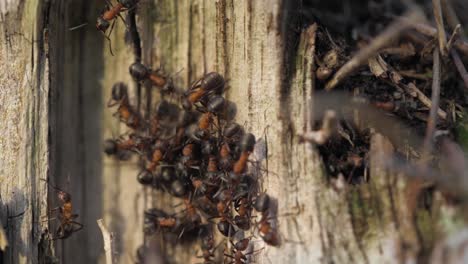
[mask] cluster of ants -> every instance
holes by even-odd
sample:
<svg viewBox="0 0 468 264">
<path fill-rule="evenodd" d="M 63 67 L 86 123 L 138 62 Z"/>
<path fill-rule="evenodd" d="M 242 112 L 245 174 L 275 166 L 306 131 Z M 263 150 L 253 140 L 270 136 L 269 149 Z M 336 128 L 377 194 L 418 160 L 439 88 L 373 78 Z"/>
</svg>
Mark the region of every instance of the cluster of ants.
<svg viewBox="0 0 468 264">
<path fill-rule="evenodd" d="M 175 95 L 178 99 L 176 103 L 162 99 L 146 119 L 130 102 L 127 85 L 121 82 L 114 83 L 108 107 L 117 107 L 115 114 L 132 131 L 113 139 L 107 139 L 104 143 L 104 152 L 120 160 L 127 160 L 133 153 L 140 156 L 141 166 L 137 179 L 142 185 L 165 192 L 182 200 L 185 206 L 185 211 L 171 214 L 155 207 L 144 211 L 144 236 L 163 235 L 175 235 L 178 242 L 189 237 L 200 238 L 204 263 L 215 263 L 219 260 L 216 253 L 215 238 L 213 231 L 214 219 L 218 219 L 216 227 L 221 235 L 228 238 L 232 247 L 231 252 L 224 250 L 225 263 L 245 263 L 254 251 L 244 252 L 251 247 L 251 237 L 247 237 L 246 233 L 259 234 L 266 244 L 279 247 L 280 242 L 275 220 L 270 210 L 271 204 L 269 195 L 259 191 L 259 167 L 253 165 L 249 166 L 249 159 L 256 143 L 255 135 L 244 131 L 243 127 L 233 121 L 236 109 L 234 104 L 224 99 L 225 79 L 219 73 L 213 72 L 206 74 L 184 92 L 174 86 L 172 79 L 158 70 L 154 71 L 137 61 L 129 67 L 129 71 L 134 80 L 140 83 L 149 83 L 160 91 L 162 95 Z M 73 213 L 70 194 L 52 185 L 57 192 L 62 205 L 52 210 L 59 211 L 58 217 L 60 224 L 53 239 L 64 239 L 83 228 L 83 225 L 74 220 L 79 216 Z M 134 8 L 136 0 L 120 0 L 115 6 L 111 5 L 98 17 L 96 27 L 110 40 L 106 30 L 112 31 L 116 18 L 121 16 L 121 12 Z M 147 246 L 142 246 L 138 252 L 139 263 L 145 262 L 141 252 Z M 262 215 L 260 221 L 254 221 L 254 209 Z"/>
<path fill-rule="evenodd" d="M 170 214 L 160 209 L 153 208 L 145 211 L 145 220 L 144 229 L 145 235 L 152 235 L 157 233 L 174 234 L 181 240 L 185 234 L 196 234 L 201 240 L 203 256 L 206 263 L 212 263 L 215 258 L 214 236 L 211 230 L 211 220 L 218 219 L 217 228 L 220 234 L 231 239 L 233 253 L 224 255 L 233 259 L 233 263 L 244 263 L 248 257 L 243 253 L 249 245 L 250 238 L 243 238 L 235 243 L 232 239 L 236 233 L 248 231 L 254 227 L 258 227 L 259 234 L 267 244 L 276 246 L 280 243 L 277 231 L 269 214 L 270 198 L 266 193 L 260 193 L 258 189 L 258 174 L 248 169 L 249 158 L 254 149 L 256 141 L 254 134 L 245 132 L 242 126 L 232 121 L 235 111 L 232 103 L 224 99 L 225 79 L 218 73 L 212 72 L 205 75 L 180 96 L 180 105 L 163 100 L 158 103 L 154 112 L 145 119 L 130 103 L 126 85 L 122 83 L 114 84 L 108 107 L 117 106 L 116 116 L 133 131 L 129 134 L 105 141 L 104 151 L 109 155 L 113 155 L 119 159 L 126 159 L 131 152 L 141 155 L 142 167 L 137 177 L 139 183 L 167 193 L 183 200 L 186 209 L 180 213 Z M 138 82 L 149 82 L 164 94 L 177 92 L 171 79 L 137 62 L 129 67 L 130 75 Z M 258 224 L 253 223 L 253 209 L 263 214 Z"/>
<path fill-rule="evenodd" d="M 225 79 L 219 73 L 213 72 L 206 74 L 184 92 L 174 86 L 172 79 L 158 70 L 154 71 L 137 61 L 129 67 L 129 72 L 136 82 L 150 84 L 158 89 L 162 95 L 175 95 L 179 100 L 175 103 L 162 99 L 146 118 L 130 103 L 127 86 L 120 82 L 113 85 L 109 107 L 118 107 L 115 116 L 133 131 L 114 139 L 107 139 L 104 144 L 104 152 L 121 160 L 129 158 L 131 153 L 139 154 L 142 167 L 136 178 L 141 184 L 167 193 L 182 200 L 186 208 L 182 212 L 170 214 L 160 209 L 152 208 L 145 211 L 144 234 L 148 236 L 159 234 L 176 236 L 178 241 L 194 234 L 201 240 L 202 257 L 205 263 L 216 263 L 216 247 L 212 228 L 214 219 L 218 219 L 216 226 L 221 235 L 228 237 L 233 250 L 229 253 L 225 251 L 224 256 L 233 263 L 246 263 L 248 255 L 254 252 L 242 253 L 249 248 L 251 237 L 245 238 L 244 233 L 255 228 L 266 243 L 275 246 L 281 244 L 270 209 L 270 197 L 265 193 L 259 191 L 259 171 L 248 165 L 250 156 L 256 143 L 255 135 L 244 131 L 243 127 L 233 121 L 235 114 L 235 104 L 224 99 Z M 116 18 L 124 11 L 134 8 L 135 0 L 121 1 L 101 14 L 97 21 L 96 28 L 105 34 L 108 29 L 112 30 Z M 259 223 L 254 222 L 253 209 L 262 214 Z"/>
</svg>

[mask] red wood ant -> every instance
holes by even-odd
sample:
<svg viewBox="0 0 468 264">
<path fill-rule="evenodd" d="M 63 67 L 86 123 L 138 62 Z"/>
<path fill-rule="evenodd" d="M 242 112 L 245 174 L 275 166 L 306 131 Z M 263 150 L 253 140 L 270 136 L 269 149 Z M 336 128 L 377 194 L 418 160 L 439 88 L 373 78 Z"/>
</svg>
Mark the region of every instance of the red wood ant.
<svg viewBox="0 0 468 264">
<path fill-rule="evenodd" d="M 142 153 L 146 149 L 150 142 L 150 138 L 144 138 L 132 133 L 128 137 L 127 139 L 120 138 L 116 139 L 107 139 L 104 143 L 104 152 L 108 155 L 115 155 L 121 160 L 127 159 L 128 155 L 128 151 L 133 151 L 138 153 Z"/>
<path fill-rule="evenodd" d="M 214 72 L 210 72 L 194 83 L 190 89 L 185 93 L 184 97 L 183 106 L 185 110 L 191 109 L 192 105 L 200 101 L 202 98 L 214 93 L 219 94 L 223 93 L 225 81 L 223 77 L 218 73 Z"/>
<path fill-rule="evenodd" d="M 119 82 L 114 84 L 112 88 L 112 95 L 111 99 L 108 103 L 108 107 L 111 107 L 117 104 L 119 105 L 117 112 L 113 115 L 118 115 L 119 119 L 132 129 L 141 129 L 144 125 L 144 121 L 141 117 L 139 113 L 130 105 L 128 97 L 127 86 L 123 83 Z"/>
<path fill-rule="evenodd" d="M 230 242 L 233 247 L 232 250 L 232 255 L 226 254 L 224 254 L 224 256 L 232 259 L 233 260 L 227 263 L 239 264 L 242 264 L 247 263 L 247 256 L 252 254 L 263 249 L 261 249 L 244 254 L 242 251 L 245 251 L 248 247 L 250 243 L 250 238 L 245 238 L 235 243 L 233 243 L 231 239 Z"/>
<path fill-rule="evenodd" d="M 274 246 L 280 246 L 280 241 L 279 236 L 276 230 L 272 226 L 269 220 L 268 215 L 269 215 L 270 199 L 269 195 L 265 193 L 261 193 L 257 198 L 254 205 L 255 210 L 262 213 L 262 217 L 259 223 L 258 222 L 259 227 L 259 231 L 262 238 L 267 244 Z"/>
<path fill-rule="evenodd" d="M 246 133 L 243 137 L 240 144 L 241 150 L 241 154 L 239 158 L 236 162 L 233 167 L 233 171 L 235 174 L 239 174 L 243 172 L 245 170 L 248 159 L 252 151 L 253 151 L 256 140 L 254 135 L 250 133 Z"/>
<path fill-rule="evenodd" d="M 55 235 L 51 240 L 61 239 L 65 239 L 69 237 L 74 233 L 80 231 L 84 226 L 80 223 L 75 221 L 79 214 L 73 214 L 72 203 L 70 194 L 50 184 L 49 184 L 47 180 L 41 179 L 46 182 L 57 192 L 57 196 L 62 203 L 62 205 L 53 209 L 48 212 L 58 211 L 59 213 L 56 217 L 47 219 L 48 221 L 57 219 L 61 222 L 55 233 Z"/>
<path fill-rule="evenodd" d="M 103 11 L 99 17 L 97 18 L 96 27 L 100 32 L 102 32 L 105 37 L 109 42 L 110 51 L 112 55 L 114 55 L 112 49 L 110 37 L 115 24 L 115 20 L 117 16 L 121 18 L 125 23 L 125 20 L 121 17 L 120 13 L 125 11 L 132 7 L 136 4 L 136 0 L 119 0 L 114 7 L 108 0 L 106 7 L 107 10 Z M 109 27 L 111 27 L 109 34 L 105 34 Z M 112 25 L 110 24 L 112 20 Z"/>
<path fill-rule="evenodd" d="M 159 88 L 164 92 L 172 92 L 174 89 L 174 85 L 172 79 L 162 74 L 160 70 L 154 71 L 151 70 L 139 62 L 135 62 L 129 67 L 129 71 L 131 75 L 135 80 L 140 82 L 145 80 L 149 80 L 154 85 Z"/>
</svg>

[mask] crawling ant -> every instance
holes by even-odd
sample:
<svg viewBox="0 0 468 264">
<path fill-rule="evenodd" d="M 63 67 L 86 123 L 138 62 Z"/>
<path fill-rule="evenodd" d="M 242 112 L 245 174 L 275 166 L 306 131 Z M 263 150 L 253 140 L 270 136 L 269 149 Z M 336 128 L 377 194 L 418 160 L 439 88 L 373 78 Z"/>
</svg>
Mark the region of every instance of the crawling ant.
<svg viewBox="0 0 468 264">
<path fill-rule="evenodd" d="M 41 179 L 46 182 L 57 192 L 57 196 L 62 203 L 62 205 L 53 209 L 48 212 L 58 211 L 59 213 L 56 217 L 48 219 L 48 221 L 57 219 L 61 222 L 55 233 L 55 237 L 52 238 L 52 240 L 65 239 L 69 237 L 74 233 L 80 231 L 84 226 L 80 223 L 75 221 L 79 214 L 73 214 L 71 196 L 70 194 L 62 190 L 57 187 L 50 185 L 47 180 Z"/>
<path fill-rule="evenodd" d="M 205 264 L 217 263 L 215 260 L 215 251 L 217 247 L 216 245 L 215 247 L 215 241 L 211 228 L 212 227 L 208 225 L 204 225 L 200 227 L 199 235 L 201 242 L 202 255 L 201 256 L 197 256 L 197 258 L 203 258 Z"/>
<path fill-rule="evenodd" d="M 267 244 L 274 246 L 280 246 L 280 241 L 279 236 L 276 230 L 272 226 L 269 220 L 268 215 L 269 215 L 270 199 L 269 195 L 265 193 L 261 193 L 256 199 L 254 205 L 255 210 L 262 213 L 262 217 L 259 223 L 259 231 L 262 238 Z"/>
<path fill-rule="evenodd" d="M 181 223 L 176 217 L 170 216 L 165 212 L 156 208 L 153 208 L 145 210 L 144 230 L 146 234 L 153 234 L 159 231 L 166 231 L 173 232 Z"/>
<path fill-rule="evenodd" d="M 249 230 L 250 228 L 250 224 L 251 214 L 252 208 L 251 203 L 247 197 L 242 197 L 237 200 L 236 200 L 234 204 L 236 206 L 234 207 L 238 214 L 238 215 L 235 216 L 233 221 L 236 226 L 243 230 Z"/>
<path fill-rule="evenodd" d="M 119 106 L 117 112 L 113 115 L 118 115 L 119 119 L 132 129 L 140 129 L 144 125 L 143 120 L 138 112 L 131 106 L 129 102 L 127 88 L 126 84 L 121 82 L 117 82 L 119 83 L 114 84 L 112 88 L 112 93 L 111 100 L 109 101 L 107 106 L 110 107 L 114 106 L 118 104 Z"/>
<path fill-rule="evenodd" d="M 225 171 L 231 171 L 233 164 L 233 159 L 231 151 L 230 143 L 236 141 L 243 133 L 242 127 L 236 123 L 229 123 L 225 128 L 223 132 L 223 138 L 221 142 L 221 146 L 219 148 L 219 159 L 220 167 Z"/>
<path fill-rule="evenodd" d="M 239 264 L 243 264 L 248 262 L 247 256 L 252 254 L 258 251 L 263 250 L 261 249 L 244 254 L 242 251 L 248 250 L 247 249 L 250 243 L 250 238 L 245 238 L 235 243 L 230 240 L 231 245 L 233 246 L 232 251 L 232 255 L 226 254 L 224 254 L 224 256 L 232 259 L 232 261 L 227 263 Z"/>
<path fill-rule="evenodd" d="M 114 55 L 112 51 L 111 45 L 110 34 L 111 34 L 115 24 L 115 18 L 120 17 L 125 23 L 125 20 L 121 17 L 120 13 L 125 11 L 132 7 L 136 4 L 136 0 L 119 0 L 114 7 L 108 0 L 106 6 L 107 10 L 103 11 L 97 19 L 96 28 L 101 32 L 102 32 L 105 37 L 109 42 L 110 50 L 111 54 Z M 109 34 L 105 34 L 109 27 L 111 27 Z M 112 20 L 112 25 L 110 24 Z"/>
<path fill-rule="evenodd" d="M 179 119 L 179 109 L 176 105 L 163 100 L 156 106 L 156 110 L 154 114 L 149 118 L 149 132 L 151 136 L 158 138 L 162 137 L 164 132 L 171 129 L 178 123 L 173 121 Z"/>
<path fill-rule="evenodd" d="M 193 104 L 197 103 L 205 97 L 212 94 L 221 94 L 224 90 L 225 79 L 218 73 L 214 72 L 210 72 L 194 83 L 190 89 L 184 94 L 183 108 L 187 110 L 191 109 Z"/>
<path fill-rule="evenodd" d="M 218 217 L 220 218 L 220 219 L 217 225 L 218 231 L 223 235 L 227 237 L 230 237 L 235 232 L 232 221 L 229 219 L 231 219 L 230 212 L 230 204 L 232 200 L 232 196 L 231 191 L 227 190 L 223 190 L 218 193 L 219 195 L 219 200 L 217 204 Z"/>
<path fill-rule="evenodd" d="M 129 71 L 131 75 L 135 80 L 140 82 L 145 80 L 149 80 L 152 84 L 159 88 L 164 92 L 172 92 L 174 89 L 174 85 L 172 79 L 168 77 L 163 75 L 160 70 L 153 71 L 145 66 L 139 62 L 135 62 L 129 67 Z"/>
<path fill-rule="evenodd" d="M 139 153 L 145 150 L 150 142 L 150 139 L 142 137 L 132 133 L 127 139 L 117 138 L 119 139 L 107 139 L 104 143 L 104 152 L 108 155 L 113 155 L 117 156 L 121 160 L 126 160 L 128 151 L 133 151 Z"/>
<path fill-rule="evenodd" d="M 239 174 L 243 172 L 245 170 L 248 159 L 250 155 L 254 148 L 255 143 L 256 143 L 255 137 L 252 133 L 248 133 L 243 136 L 243 137 L 240 144 L 241 150 L 241 154 L 239 158 L 236 162 L 233 167 L 233 171 L 235 174 Z"/>
<path fill-rule="evenodd" d="M 168 146 L 166 142 L 162 140 L 157 140 L 155 144 L 154 145 L 154 149 L 151 155 L 150 161 L 146 168 L 148 171 L 153 172 L 164 158 L 165 154 L 168 149 Z"/>
</svg>

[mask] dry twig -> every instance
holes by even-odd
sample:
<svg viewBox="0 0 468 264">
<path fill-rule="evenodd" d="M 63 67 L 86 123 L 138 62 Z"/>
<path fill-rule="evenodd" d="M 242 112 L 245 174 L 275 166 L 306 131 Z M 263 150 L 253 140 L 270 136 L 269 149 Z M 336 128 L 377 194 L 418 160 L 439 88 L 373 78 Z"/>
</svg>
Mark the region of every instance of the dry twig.
<svg viewBox="0 0 468 264">
<path fill-rule="evenodd" d="M 468 89 L 468 73 L 459 55 L 455 50 L 451 50 L 450 53 L 451 56 L 457 69 L 463 80 L 466 88 Z"/>
<path fill-rule="evenodd" d="M 440 76 L 441 72 L 440 65 L 440 57 L 439 50 L 434 49 L 433 56 L 433 72 L 432 91 L 431 102 L 432 100 L 432 105 L 430 109 L 430 114 L 427 123 L 426 133 L 424 141 L 423 150 L 423 159 L 429 155 L 432 150 L 432 143 L 437 121 L 437 110 L 439 105 L 440 97 Z"/>
<path fill-rule="evenodd" d="M 438 38 L 440 54 L 445 57 L 446 55 L 447 57 L 447 40 L 446 33 L 444 27 L 441 4 L 440 0 L 432 0 L 433 8 L 434 15 L 437 27 Z"/>
<path fill-rule="evenodd" d="M 104 224 L 102 219 L 98 219 L 97 222 L 100 229 L 102 233 L 104 242 L 104 248 L 106 256 L 106 263 L 109 264 L 113 264 L 113 238 L 112 233 L 110 233 L 106 226 Z"/>
</svg>

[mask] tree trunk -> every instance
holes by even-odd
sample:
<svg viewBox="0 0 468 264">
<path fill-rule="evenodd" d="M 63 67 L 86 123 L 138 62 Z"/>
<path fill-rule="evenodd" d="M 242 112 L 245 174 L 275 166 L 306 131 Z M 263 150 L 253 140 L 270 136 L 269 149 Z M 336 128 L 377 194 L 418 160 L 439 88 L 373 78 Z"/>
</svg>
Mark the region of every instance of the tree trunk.
<svg viewBox="0 0 468 264">
<path fill-rule="evenodd" d="M 299 144 L 296 134 L 304 131 L 310 125 L 305 117 L 314 88 L 313 76 L 315 25 L 301 31 L 297 24 L 302 1 L 265 0 L 261 1 L 193 0 L 141 0 L 136 10 L 143 64 L 154 68 L 163 67 L 166 72 L 171 73 L 177 85 L 186 87 L 207 72 L 216 71 L 224 75 L 230 85 L 225 97 L 237 104 L 237 121 L 257 137 L 265 152 L 263 187 L 274 199 L 277 208 L 282 246 L 277 248 L 266 246 L 257 259 L 259 263 L 376 263 L 426 261 L 437 242 L 443 245 L 442 238 L 463 227 L 458 225 L 459 213 L 441 204 L 439 194 L 434 199 L 431 210 L 410 211 L 406 180 L 382 170 L 374 160 L 369 183 L 337 190 L 330 185 L 322 172 L 321 158 L 310 144 Z M 108 43 L 94 28 L 94 22 L 104 6 L 104 1 L 63 0 L 59 1 L 42 0 L 34 1 L 9 0 L 0 4 L 1 17 L 0 54 L 1 63 L 0 86 L 0 110 L 2 114 L 0 136 L 0 211 L 10 245 L 2 257 L 6 263 L 30 263 L 43 262 L 55 255 L 64 263 L 103 263 L 104 253 L 102 239 L 96 220 L 102 218 L 114 235 L 115 251 L 121 264 L 135 260 L 136 250 L 143 242 L 143 210 L 154 206 L 170 208 L 176 201 L 155 191 L 145 189 L 136 181 L 137 161 L 119 162 L 104 155 L 101 147 L 103 139 L 117 136 L 126 131 L 106 106 L 113 82 L 123 81 L 131 86 L 131 101 L 144 113 L 159 100 L 158 93 L 147 87 L 139 87 L 128 74 L 128 66 L 135 61 L 134 43 L 125 42 L 125 24 L 118 18 L 111 39 L 115 57 L 110 54 Z M 45 237 L 47 228 L 52 234 L 57 226 L 43 221 L 48 209 L 58 206 L 56 194 L 42 179 L 48 179 L 51 183 L 71 193 L 78 220 L 86 227 L 68 239 L 51 242 Z M 199 245 L 182 246 L 164 249 L 171 262 L 185 263 L 202 261 L 194 258 Z M 383 137 L 376 135 L 372 141 L 373 153 L 392 149 Z M 74 30 L 68 29 L 86 22 L 87 26 Z"/>
</svg>

